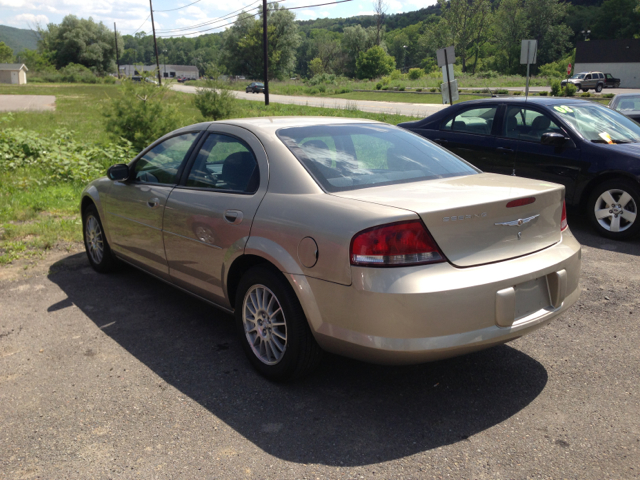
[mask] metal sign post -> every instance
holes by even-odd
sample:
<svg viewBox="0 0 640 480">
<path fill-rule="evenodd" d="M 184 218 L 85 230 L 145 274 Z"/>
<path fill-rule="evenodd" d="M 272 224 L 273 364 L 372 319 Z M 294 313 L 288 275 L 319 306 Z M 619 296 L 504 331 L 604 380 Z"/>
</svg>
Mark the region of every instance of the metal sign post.
<svg viewBox="0 0 640 480">
<path fill-rule="evenodd" d="M 452 105 L 453 103 L 451 84 L 452 79 L 450 78 L 449 69 L 449 64 L 453 65 L 455 62 L 455 55 L 454 46 L 450 46 L 436 51 L 437 61 L 439 67 L 444 67 L 447 85 L 447 87 L 449 94 L 449 104 Z"/>
<path fill-rule="evenodd" d="M 527 73 L 526 82 L 525 97 L 528 98 L 529 89 L 530 73 L 530 65 L 536 63 L 537 49 L 537 40 L 522 40 L 521 49 L 521 55 L 520 64 L 527 64 Z"/>
</svg>

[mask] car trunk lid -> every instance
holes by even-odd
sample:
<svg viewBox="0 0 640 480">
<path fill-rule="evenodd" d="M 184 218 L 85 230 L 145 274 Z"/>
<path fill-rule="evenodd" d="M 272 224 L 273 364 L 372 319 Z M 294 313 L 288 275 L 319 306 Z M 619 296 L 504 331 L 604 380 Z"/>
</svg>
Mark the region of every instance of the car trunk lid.
<svg viewBox="0 0 640 480">
<path fill-rule="evenodd" d="M 560 228 L 564 187 L 557 184 L 515 177 L 483 173 L 482 174 L 370 188 L 341 192 L 333 195 L 415 211 L 419 215 L 444 254 L 451 263 L 460 267 L 466 267 L 505 260 L 538 251 L 556 243 L 562 238 Z M 532 203 L 511 207 L 506 206 L 510 201 L 534 198 Z"/>
</svg>

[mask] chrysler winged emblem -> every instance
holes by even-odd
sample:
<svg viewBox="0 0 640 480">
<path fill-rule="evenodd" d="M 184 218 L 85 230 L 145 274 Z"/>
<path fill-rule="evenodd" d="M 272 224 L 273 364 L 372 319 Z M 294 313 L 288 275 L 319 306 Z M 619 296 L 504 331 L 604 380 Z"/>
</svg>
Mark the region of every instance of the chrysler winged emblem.
<svg viewBox="0 0 640 480">
<path fill-rule="evenodd" d="M 535 219 L 541 215 L 538 214 L 533 216 L 521 219 L 514 220 L 512 221 L 499 223 L 495 223 L 496 226 L 521 226 Z"/>
</svg>

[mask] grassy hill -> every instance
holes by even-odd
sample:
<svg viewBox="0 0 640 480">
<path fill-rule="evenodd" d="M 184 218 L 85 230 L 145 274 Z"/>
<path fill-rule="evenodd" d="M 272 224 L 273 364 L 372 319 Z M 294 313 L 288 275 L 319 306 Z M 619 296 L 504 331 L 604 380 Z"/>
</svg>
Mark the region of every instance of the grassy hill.
<svg viewBox="0 0 640 480">
<path fill-rule="evenodd" d="M 14 54 L 26 49 L 37 49 L 37 33 L 31 30 L 23 29 L 0 25 L 0 42 L 3 42 L 14 50 Z"/>
</svg>

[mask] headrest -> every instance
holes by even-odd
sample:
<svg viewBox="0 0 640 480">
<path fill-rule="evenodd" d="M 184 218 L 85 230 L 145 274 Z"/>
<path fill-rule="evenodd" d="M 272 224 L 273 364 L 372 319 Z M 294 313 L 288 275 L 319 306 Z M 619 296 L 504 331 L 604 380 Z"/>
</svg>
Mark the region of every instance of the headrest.
<svg viewBox="0 0 640 480">
<path fill-rule="evenodd" d="M 545 130 L 549 128 L 550 124 L 551 123 L 549 118 L 543 115 L 539 115 L 541 116 L 536 117 L 533 122 L 532 127 L 535 130 Z"/>
</svg>

